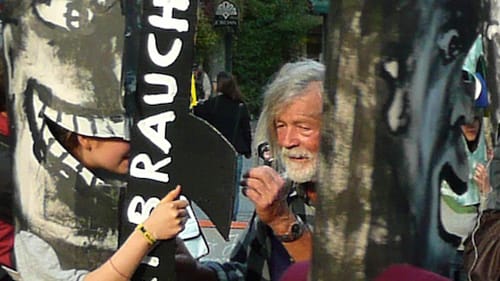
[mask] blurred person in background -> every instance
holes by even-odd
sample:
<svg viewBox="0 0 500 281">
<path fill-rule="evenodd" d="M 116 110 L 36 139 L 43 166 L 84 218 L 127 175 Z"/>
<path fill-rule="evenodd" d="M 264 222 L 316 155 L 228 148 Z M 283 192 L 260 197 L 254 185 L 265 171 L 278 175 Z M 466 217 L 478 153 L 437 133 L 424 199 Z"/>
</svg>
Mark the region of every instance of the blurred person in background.
<svg viewBox="0 0 500 281">
<path fill-rule="evenodd" d="M 250 121 L 250 115 L 236 80 L 233 75 L 225 72 L 220 72 L 217 76 L 216 96 L 201 103 L 194 108 L 194 114 L 204 119 L 215 127 L 233 146 L 238 154 L 237 161 L 236 184 L 236 192 L 233 216 L 233 220 L 236 220 L 236 216 L 239 208 L 239 183 L 241 175 L 243 156 L 247 158 L 251 158 L 251 145 L 252 141 Z"/>
</svg>

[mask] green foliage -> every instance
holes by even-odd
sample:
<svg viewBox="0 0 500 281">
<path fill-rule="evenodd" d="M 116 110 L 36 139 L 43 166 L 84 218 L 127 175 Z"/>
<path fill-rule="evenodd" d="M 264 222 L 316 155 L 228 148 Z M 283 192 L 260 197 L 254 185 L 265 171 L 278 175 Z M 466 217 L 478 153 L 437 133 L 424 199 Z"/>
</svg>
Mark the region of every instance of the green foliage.
<svg viewBox="0 0 500 281">
<path fill-rule="evenodd" d="M 195 58 L 197 62 L 202 63 L 207 60 L 213 51 L 218 41 L 222 40 L 220 35 L 215 31 L 213 27 L 212 22 L 205 14 L 201 9 L 198 13 L 198 18 L 196 36 L 195 40 L 196 44 L 196 51 Z"/>
<path fill-rule="evenodd" d="M 243 93 L 251 111 L 255 116 L 260 111 L 263 88 L 283 63 L 304 56 L 303 50 L 308 31 L 317 26 L 321 23 L 321 18 L 310 14 L 308 10 L 307 0 L 246 0 L 243 5 L 243 18 L 240 23 L 239 31 L 236 35 L 235 45 L 233 51 L 233 71 L 237 77 Z"/>
<path fill-rule="evenodd" d="M 240 19 L 239 28 L 233 35 L 233 47 L 232 52 L 233 72 L 237 78 L 245 99 L 252 114 L 257 117 L 261 107 L 263 88 L 283 63 L 305 56 L 304 49 L 308 32 L 321 24 L 321 17 L 310 14 L 308 0 L 232 0 L 239 8 Z M 198 14 L 198 21 L 196 37 L 196 50 L 195 59 L 201 63 L 209 61 L 210 56 L 215 52 L 214 48 L 223 40 L 224 32 L 230 32 L 232 28 L 213 28 L 212 19 L 207 17 L 201 9 Z M 215 6 L 221 1 L 214 1 Z"/>
</svg>

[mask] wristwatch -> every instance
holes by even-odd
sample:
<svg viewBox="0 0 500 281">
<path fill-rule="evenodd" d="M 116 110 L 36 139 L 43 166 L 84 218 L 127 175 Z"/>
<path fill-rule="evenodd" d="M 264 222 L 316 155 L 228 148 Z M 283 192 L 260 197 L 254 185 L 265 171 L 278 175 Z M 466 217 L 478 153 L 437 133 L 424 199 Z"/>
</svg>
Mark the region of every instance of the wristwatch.
<svg viewBox="0 0 500 281">
<path fill-rule="evenodd" d="M 291 242 L 295 241 L 301 237 L 304 233 L 306 226 L 300 217 L 301 216 L 296 216 L 296 220 L 290 227 L 287 233 L 286 233 L 282 235 L 275 235 L 278 240 L 282 242 Z"/>
</svg>

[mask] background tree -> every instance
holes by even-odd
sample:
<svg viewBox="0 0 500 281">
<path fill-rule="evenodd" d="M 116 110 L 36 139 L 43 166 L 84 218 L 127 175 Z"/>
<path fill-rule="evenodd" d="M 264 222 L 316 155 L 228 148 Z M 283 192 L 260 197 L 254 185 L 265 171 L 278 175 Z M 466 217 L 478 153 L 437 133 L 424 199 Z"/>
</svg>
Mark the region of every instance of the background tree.
<svg viewBox="0 0 500 281">
<path fill-rule="evenodd" d="M 208 6 L 204 5 L 198 9 L 198 14 L 197 31 L 195 37 L 196 46 L 195 61 L 203 65 L 208 59 L 216 46 L 218 41 L 222 40 L 220 34 L 214 30 L 213 26 L 213 22 L 211 13 L 208 13 Z M 203 66 L 206 67 L 206 65 Z"/>
<path fill-rule="evenodd" d="M 201 63 L 208 62 L 220 40 L 224 40 L 224 33 L 229 31 L 233 32 L 232 69 L 237 78 L 251 113 L 255 116 L 260 112 L 262 88 L 279 68 L 285 62 L 306 56 L 307 33 L 321 24 L 322 18 L 311 14 L 309 0 L 231 0 L 239 8 L 240 20 L 238 31 L 230 28 L 213 28 L 213 21 L 214 9 L 220 1 L 201 1 L 196 39 L 196 60 Z"/>
<path fill-rule="evenodd" d="M 284 62 L 305 56 L 306 37 L 309 31 L 321 23 L 321 18 L 310 14 L 307 0 L 245 0 L 243 6 L 243 17 L 241 21 L 239 31 L 236 35 L 235 46 L 233 52 L 233 71 L 237 76 L 251 113 L 255 115 L 260 113 L 262 88 Z"/>
</svg>

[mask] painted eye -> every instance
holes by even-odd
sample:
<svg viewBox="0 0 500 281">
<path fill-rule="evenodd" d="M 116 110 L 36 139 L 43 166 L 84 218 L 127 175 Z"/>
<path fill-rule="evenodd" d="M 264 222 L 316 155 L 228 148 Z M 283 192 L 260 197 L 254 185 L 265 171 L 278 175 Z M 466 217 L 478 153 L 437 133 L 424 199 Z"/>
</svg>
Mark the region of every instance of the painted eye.
<svg viewBox="0 0 500 281">
<path fill-rule="evenodd" d="M 77 32 L 85 34 L 91 34 L 94 30 L 92 23 L 95 17 L 108 13 L 111 4 L 103 1 L 89 5 L 79 2 L 77 3 L 69 1 L 47 1 L 43 0 L 38 2 L 35 6 L 36 13 L 42 21 L 71 32 Z"/>
<path fill-rule="evenodd" d="M 443 55 L 445 61 L 450 61 L 454 59 L 460 52 L 462 48 L 462 46 L 459 33 L 456 29 L 451 29 L 441 34 L 438 39 L 438 45 L 440 49 L 440 51 Z"/>
<path fill-rule="evenodd" d="M 65 4 L 62 0 L 57 2 L 53 2 L 48 4 L 44 3 L 40 3 L 36 5 L 36 12 L 37 14 L 43 22 L 51 24 L 61 28 L 67 31 L 74 31 L 79 29 L 88 25 L 91 20 L 92 14 L 85 8 L 78 8 L 75 4 L 71 3 L 67 3 Z"/>
<path fill-rule="evenodd" d="M 87 8 L 80 5 L 76 5 L 76 4 L 71 2 L 66 5 L 66 12 L 64 16 L 66 20 L 66 26 L 71 30 L 83 28 L 87 26 L 90 22 L 92 18 L 92 14 Z"/>
</svg>

